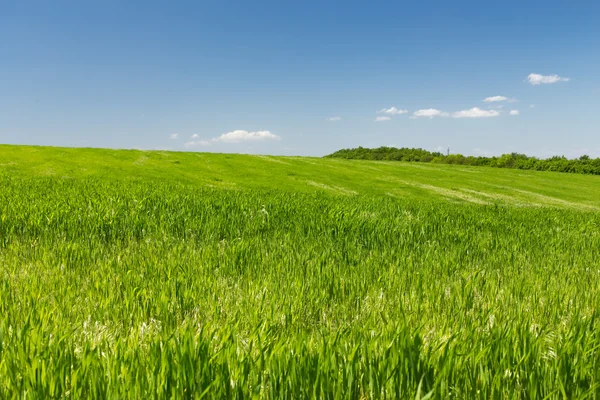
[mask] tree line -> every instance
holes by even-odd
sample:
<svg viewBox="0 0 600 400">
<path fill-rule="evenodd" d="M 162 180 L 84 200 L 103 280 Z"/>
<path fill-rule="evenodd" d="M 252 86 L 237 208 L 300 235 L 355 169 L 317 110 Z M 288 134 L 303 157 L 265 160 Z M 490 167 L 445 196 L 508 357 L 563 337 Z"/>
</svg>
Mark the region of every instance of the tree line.
<svg viewBox="0 0 600 400">
<path fill-rule="evenodd" d="M 440 152 L 432 152 L 419 148 L 399 148 L 382 146 L 374 149 L 360 147 L 356 148 L 339 150 L 324 157 L 335 158 L 369 160 L 381 160 L 449 164 L 484 166 L 500 168 L 509 168 L 526 170 L 549 171 L 600 175 L 600 158 L 592 158 L 586 155 L 573 159 L 568 159 L 563 156 L 556 156 L 546 159 L 542 159 L 517 153 L 504 154 L 498 157 L 466 156 L 459 154 L 452 154 L 446 155 Z"/>
</svg>

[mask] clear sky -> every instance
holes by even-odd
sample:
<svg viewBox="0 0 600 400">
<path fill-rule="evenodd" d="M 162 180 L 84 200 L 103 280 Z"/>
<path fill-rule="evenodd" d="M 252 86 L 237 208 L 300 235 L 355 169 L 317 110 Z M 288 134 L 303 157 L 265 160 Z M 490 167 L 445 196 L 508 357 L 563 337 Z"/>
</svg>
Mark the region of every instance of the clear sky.
<svg viewBox="0 0 600 400">
<path fill-rule="evenodd" d="M 0 0 L 0 139 L 1 143 L 323 156 L 340 148 L 382 146 L 419 147 L 431 150 L 450 148 L 452 152 L 477 155 L 496 155 L 514 151 L 544 157 L 561 153 L 571 158 L 585 153 L 600 157 L 600 4 L 596 1 L 368 1 L 122 1 Z"/>
</svg>

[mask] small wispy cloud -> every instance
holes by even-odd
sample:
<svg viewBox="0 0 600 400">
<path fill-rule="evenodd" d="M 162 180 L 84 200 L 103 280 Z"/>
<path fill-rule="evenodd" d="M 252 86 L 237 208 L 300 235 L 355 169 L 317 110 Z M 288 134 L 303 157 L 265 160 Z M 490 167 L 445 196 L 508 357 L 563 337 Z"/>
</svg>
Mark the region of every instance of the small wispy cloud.
<svg viewBox="0 0 600 400">
<path fill-rule="evenodd" d="M 504 96 L 491 96 L 493 97 L 488 97 L 483 100 L 485 102 L 489 102 L 487 103 L 494 102 L 499 102 L 506 101 L 510 100 L 506 97 Z"/>
<path fill-rule="evenodd" d="M 517 116 L 520 115 L 520 111 L 518 110 L 511 110 L 509 113 L 509 115 L 513 116 Z"/>
<path fill-rule="evenodd" d="M 408 110 L 404 110 L 393 107 L 387 108 L 389 109 L 384 108 L 381 110 L 377 111 L 377 113 L 382 113 L 390 115 L 397 115 L 404 114 L 408 113 Z"/>
<path fill-rule="evenodd" d="M 199 139 L 200 136 L 198 134 L 194 134 L 189 138 L 194 140 L 196 139 Z"/>
<path fill-rule="evenodd" d="M 529 108 L 530 106 L 530 108 L 534 108 L 537 106 L 534 104 L 530 104 Z"/>
<path fill-rule="evenodd" d="M 192 140 L 185 144 L 186 147 L 205 146 L 209 146 L 215 143 L 229 143 L 252 142 L 261 141 L 280 140 L 280 137 L 268 131 L 249 132 L 244 130 L 235 130 L 216 137 L 209 140 L 199 140 L 199 135 L 192 135 Z"/>
<path fill-rule="evenodd" d="M 179 134 L 178 133 L 174 133 L 169 136 L 171 140 L 174 140 L 179 138 Z"/>
<path fill-rule="evenodd" d="M 375 122 L 382 122 L 391 120 L 391 118 L 387 116 L 378 116 L 375 118 Z"/>
<path fill-rule="evenodd" d="M 546 76 L 538 74 L 533 73 L 528 75 L 527 79 L 530 84 L 533 85 L 547 84 L 551 84 L 559 82 L 566 82 L 570 81 L 570 78 L 562 77 L 556 74 L 552 75 L 548 75 Z"/>
<path fill-rule="evenodd" d="M 514 98 L 510 98 L 505 96 L 492 96 L 484 99 L 483 102 L 489 103 L 502 102 L 513 103 L 518 102 L 518 99 Z"/>
<path fill-rule="evenodd" d="M 500 112 L 496 110 L 483 110 L 477 107 L 475 107 L 468 110 L 459 111 L 452 114 L 452 118 L 477 118 L 496 117 L 500 115 Z"/>
<path fill-rule="evenodd" d="M 336 117 L 332 117 L 328 118 L 329 121 L 333 121 L 333 122 L 342 120 L 342 118 L 338 116 L 334 116 Z"/>
</svg>

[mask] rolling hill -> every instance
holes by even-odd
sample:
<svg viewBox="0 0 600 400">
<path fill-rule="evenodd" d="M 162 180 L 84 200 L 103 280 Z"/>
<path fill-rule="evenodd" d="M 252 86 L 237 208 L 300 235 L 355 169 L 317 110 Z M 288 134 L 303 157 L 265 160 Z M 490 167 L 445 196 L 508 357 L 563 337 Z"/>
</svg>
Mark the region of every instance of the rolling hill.
<svg viewBox="0 0 600 400">
<path fill-rule="evenodd" d="M 60 148 L 29 146 L 5 146 L 0 146 L 0 172 L 10 176 L 72 178 L 86 178 L 159 181 L 204 187 L 235 189 L 275 189 L 305 192 L 319 190 L 339 195 L 370 195 L 433 200 L 438 199 L 479 204 L 502 203 L 520 206 L 553 206 L 593 210 L 600 210 L 600 176 L 587 176 L 550 172 L 511 170 L 500 170 L 495 168 L 398 162 L 386 162 L 303 157 L 290 157 L 154 151 Z"/>
</svg>

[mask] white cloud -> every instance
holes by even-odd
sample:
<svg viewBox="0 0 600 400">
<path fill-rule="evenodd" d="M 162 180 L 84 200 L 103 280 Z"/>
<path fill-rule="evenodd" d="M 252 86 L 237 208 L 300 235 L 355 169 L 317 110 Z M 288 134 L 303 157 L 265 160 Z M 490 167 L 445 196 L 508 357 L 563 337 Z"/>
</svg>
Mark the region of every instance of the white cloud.
<svg viewBox="0 0 600 400">
<path fill-rule="evenodd" d="M 518 99 L 514 98 L 509 98 L 505 96 L 491 96 L 493 97 L 488 97 L 483 100 L 483 101 L 488 103 L 499 102 L 504 102 L 513 103 L 518 102 Z"/>
<path fill-rule="evenodd" d="M 196 140 L 194 139 L 199 139 L 200 136 L 197 134 L 193 134 L 190 138 Z"/>
<path fill-rule="evenodd" d="M 381 110 L 377 111 L 377 113 L 384 113 L 390 115 L 395 115 L 404 114 L 408 113 L 408 110 L 404 110 L 398 109 L 396 107 L 392 107 L 388 109 L 385 108 Z"/>
<path fill-rule="evenodd" d="M 426 117 L 430 118 L 437 117 L 445 117 L 449 116 L 449 113 L 440 111 L 441 110 L 433 109 L 421 109 L 419 110 L 414 112 L 411 118 L 415 118 Z"/>
<path fill-rule="evenodd" d="M 338 116 L 334 117 L 331 117 L 327 119 L 330 121 L 340 121 L 342 118 Z"/>
<path fill-rule="evenodd" d="M 387 116 L 379 116 L 375 118 L 375 122 L 380 122 L 387 121 L 391 120 L 391 118 Z"/>
<path fill-rule="evenodd" d="M 177 139 L 179 138 L 179 134 L 175 133 L 174 133 L 170 135 L 170 139 L 173 140 Z"/>
<path fill-rule="evenodd" d="M 533 85 L 547 84 L 551 84 L 563 81 L 564 82 L 569 82 L 570 78 L 561 77 L 558 75 L 550 75 L 546 76 L 532 73 L 527 78 L 529 83 Z"/>
<path fill-rule="evenodd" d="M 510 100 L 506 97 L 504 96 L 494 96 L 490 97 L 488 97 L 482 101 L 486 102 L 497 102 L 506 101 Z"/>
<path fill-rule="evenodd" d="M 216 142 L 233 143 L 237 143 L 245 141 L 253 141 L 276 140 L 280 140 L 279 136 L 275 135 L 268 131 L 264 131 L 250 132 L 243 130 L 237 130 L 223 134 L 216 138 L 212 139 L 212 141 Z"/>
<path fill-rule="evenodd" d="M 512 116 L 516 116 L 520 115 L 520 111 L 518 110 L 511 110 L 509 114 Z"/>
<path fill-rule="evenodd" d="M 475 118 L 496 117 L 501 114 L 495 110 L 482 110 L 476 107 L 474 108 L 453 113 L 452 116 L 454 118 Z"/>
<path fill-rule="evenodd" d="M 216 137 L 209 140 L 191 140 L 185 144 L 186 147 L 209 146 L 215 143 L 235 143 L 255 141 L 276 140 L 280 140 L 280 137 L 268 131 L 249 132 L 244 130 L 235 130 Z M 194 134 L 191 139 L 198 139 L 199 135 Z"/>
</svg>

